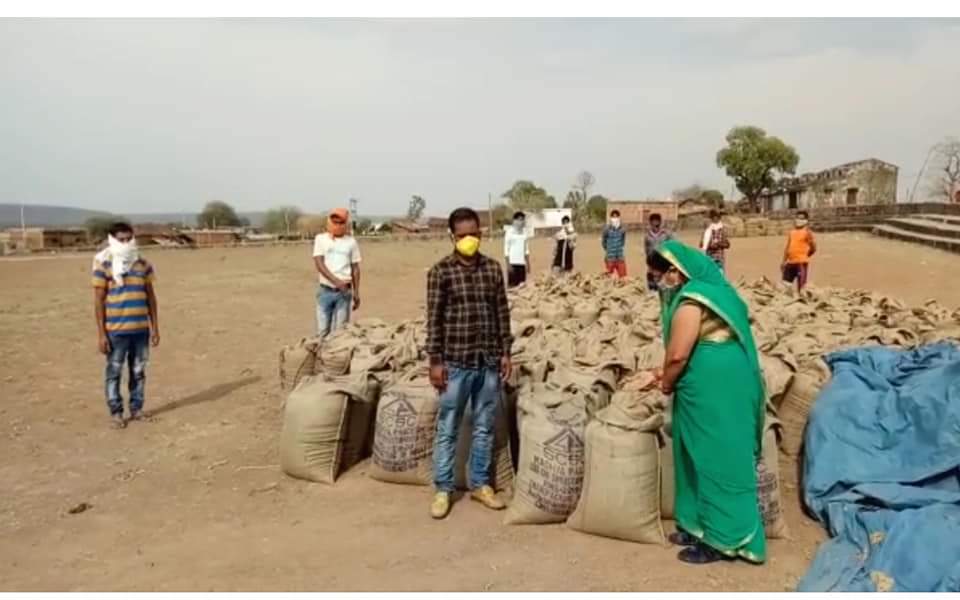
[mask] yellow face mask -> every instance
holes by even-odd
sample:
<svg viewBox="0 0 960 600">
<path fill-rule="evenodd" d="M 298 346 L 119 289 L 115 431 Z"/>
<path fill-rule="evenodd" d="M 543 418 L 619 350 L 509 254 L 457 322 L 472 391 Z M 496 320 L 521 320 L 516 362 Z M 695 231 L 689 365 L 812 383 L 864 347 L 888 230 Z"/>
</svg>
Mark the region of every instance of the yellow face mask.
<svg viewBox="0 0 960 600">
<path fill-rule="evenodd" d="M 472 257 L 478 252 L 480 245 L 480 238 L 473 236 L 465 236 L 456 242 L 455 247 L 457 252 L 463 256 L 468 257 Z"/>
</svg>

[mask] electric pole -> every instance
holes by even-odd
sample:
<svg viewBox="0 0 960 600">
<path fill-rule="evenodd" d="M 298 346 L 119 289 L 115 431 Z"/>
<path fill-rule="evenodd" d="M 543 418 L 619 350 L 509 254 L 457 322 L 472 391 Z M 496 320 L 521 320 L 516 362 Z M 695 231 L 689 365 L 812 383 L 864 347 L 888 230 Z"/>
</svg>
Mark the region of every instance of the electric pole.
<svg viewBox="0 0 960 600">
<path fill-rule="evenodd" d="M 493 204 L 492 206 L 492 194 L 488 192 L 488 220 L 489 234 L 492 235 L 494 231 Z"/>
<path fill-rule="evenodd" d="M 351 197 L 349 200 L 349 209 L 351 216 L 351 229 L 352 233 L 356 233 L 356 226 L 358 210 L 358 199 Z"/>
</svg>

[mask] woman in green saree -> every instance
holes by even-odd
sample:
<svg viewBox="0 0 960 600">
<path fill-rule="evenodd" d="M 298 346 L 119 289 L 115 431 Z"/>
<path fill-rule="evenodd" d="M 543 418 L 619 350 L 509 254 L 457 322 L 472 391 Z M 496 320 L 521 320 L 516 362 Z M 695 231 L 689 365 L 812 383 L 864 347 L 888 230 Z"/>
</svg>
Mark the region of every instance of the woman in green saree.
<svg viewBox="0 0 960 600">
<path fill-rule="evenodd" d="M 659 282 L 662 306 L 662 323 L 666 350 L 660 385 L 664 393 L 673 394 L 672 431 L 676 487 L 675 516 L 678 530 L 669 537 L 673 543 L 686 546 L 677 557 L 684 562 L 700 564 L 738 557 L 759 564 L 765 560 L 765 537 L 757 494 L 756 468 L 762 436 L 764 401 L 763 383 L 755 343 L 750 329 L 747 306 L 710 258 L 699 251 L 673 240 L 662 243 L 648 259 L 648 267 Z"/>
</svg>

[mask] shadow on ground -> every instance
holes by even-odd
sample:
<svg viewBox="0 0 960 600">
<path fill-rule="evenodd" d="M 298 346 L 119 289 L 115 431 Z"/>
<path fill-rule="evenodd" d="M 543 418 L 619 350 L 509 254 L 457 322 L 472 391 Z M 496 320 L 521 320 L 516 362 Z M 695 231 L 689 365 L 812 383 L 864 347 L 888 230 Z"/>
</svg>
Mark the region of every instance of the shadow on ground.
<svg viewBox="0 0 960 600">
<path fill-rule="evenodd" d="M 194 394 L 168 403 L 160 406 L 150 412 L 150 416 L 155 416 L 185 407 L 218 400 L 239 389 L 260 381 L 262 376 L 251 376 L 230 382 L 216 385 Z"/>
</svg>

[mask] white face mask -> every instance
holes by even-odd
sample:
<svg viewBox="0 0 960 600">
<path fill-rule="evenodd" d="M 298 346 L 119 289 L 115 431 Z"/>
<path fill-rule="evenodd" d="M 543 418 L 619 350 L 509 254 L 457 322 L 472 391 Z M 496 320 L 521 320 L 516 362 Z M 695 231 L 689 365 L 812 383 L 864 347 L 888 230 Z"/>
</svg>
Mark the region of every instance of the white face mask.
<svg viewBox="0 0 960 600">
<path fill-rule="evenodd" d="M 132 266 L 139 258 L 139 253 L 135 237 L 125 243 L 118 240 L 111 235 L 108 235 L 108 250 L 111 256 L 114 279 L 118 284 L 122 285 L 122 276 L 128 272 Z"/>
<path fill-rule="evenodd" d="M 612 217 L 610 221 L 611 225 L 616 228 L 619 228 L 621 224 L 621 219 L 618 217 Z"/>
</svg>

